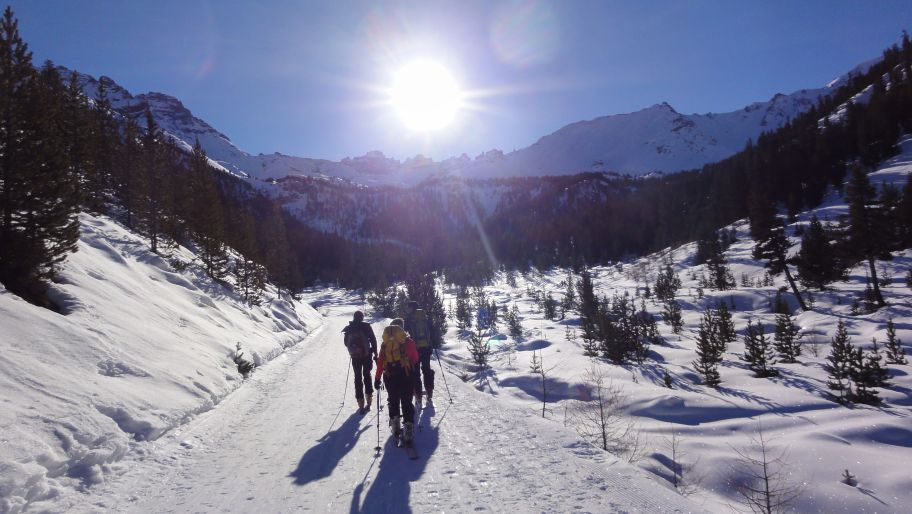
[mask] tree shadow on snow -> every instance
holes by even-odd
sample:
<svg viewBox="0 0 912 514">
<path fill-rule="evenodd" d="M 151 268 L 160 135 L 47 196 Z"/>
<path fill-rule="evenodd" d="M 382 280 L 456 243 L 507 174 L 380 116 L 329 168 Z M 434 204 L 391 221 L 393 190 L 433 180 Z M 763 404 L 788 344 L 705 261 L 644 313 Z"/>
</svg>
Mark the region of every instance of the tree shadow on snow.
<svg viewBox="0 0 912 514">
<path fill-rule="evenodd" d="M 337 429 L 326 433 L 316 444 L 306 451 L 300 460 L 296 469 L 289 474 L 295 485 L 302 486 L 329 476 L 335 467 L 349 451 L 354 448 L 360 435 L 371 427 L 370 425 L 360 426 L 361 415 L 355 412 Z"/>
<path fill-rule="evenodd" d="M 409 460 L 404 449 L 397 448 L 392 438 L 388 438 L 383 447 L 382 454 L 377 473 L 365 497 L 363 505 L 360 500 L 363 483 L 357 486 L 352 498 L 350 509 L 350 514 L 378 512 L 404 514 L 413 512 L 410 505 L 411 482 L 417 481 L 424 473 L 429 458 L 439 445 L 439 427 L 449 408 L 449 404 L 435 423 L 436 411 L 434 407 L 426 407 L 416 412 L 415 448 L 419 458 L 413 461 Z"/>
</svg>

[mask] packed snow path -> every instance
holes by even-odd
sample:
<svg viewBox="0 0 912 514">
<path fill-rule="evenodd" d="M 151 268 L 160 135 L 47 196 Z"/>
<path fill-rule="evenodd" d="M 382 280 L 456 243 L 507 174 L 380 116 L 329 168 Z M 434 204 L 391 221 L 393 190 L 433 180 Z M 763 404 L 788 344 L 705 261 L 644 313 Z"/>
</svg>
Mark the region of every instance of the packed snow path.
<svg viewBox="0 0 912 514">
<path fill-rule="evenodd" d="M 377 409 L 364 416 L 358 414 L 351 385 L 342 407 L 348 358 L 339 335 L 354 309 L 353 305 L 324 306 L 328 321 L 323 329 L 254 374 L 246 384 L 216 408 L 150 445 L 147 450 L 124 462 L 122 473 L 105 484 L 91 489 L 78 511 L 159 512 L 457 512 L 480 511 L 509 512 L 691 512 L 700 510 L 657 480 L 579 441 L 558 422 L 538 419 L 531 411 L 504 410 L 499 401 L 446 373 L 454 401 L 449 403 L 439 372 L 436 406 L 417 411 L 416 445 L 420 458 L 412 462 L 389 438 L 384 390 L 380 432 L 382 451 L 377 455 Z M 374 328 L 378 335 L 383 324 L 376 322 Z"/>
</svg>

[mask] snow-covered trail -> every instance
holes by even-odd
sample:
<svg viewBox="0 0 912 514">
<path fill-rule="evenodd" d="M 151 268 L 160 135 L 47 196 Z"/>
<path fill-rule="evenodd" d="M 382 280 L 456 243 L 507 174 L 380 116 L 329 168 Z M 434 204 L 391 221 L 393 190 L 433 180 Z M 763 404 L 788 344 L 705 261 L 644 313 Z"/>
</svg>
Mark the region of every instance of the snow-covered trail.
<svg viewBox="0 0 912 514">
<path fill-rule="evenodd" d="M 383 450 L 377 456 L 377 411 L 358 415 L 351 386 L 341 407 L 348 359 L 339 334 L 355 308 L 351 305 L 324 306 L 325 328 L 255 373 L 247 384 L 214 409 L 150 445 L 146 452 L 126 461 L 121 475 L 90 491 L 78 511 L 161 512 L 464 512 L 468 511 L 561 512 L 691 512 L 701 510 L 640 471 L 577 441 L 559 423 L 538 419 L 530 412 L 504 408 L 497 400 L 447 373 L 454 403 L 448 403 L 439 372 L 436 406 L 418 411 L 416 441 L 419 460 L 411 461 L 389 441 L 385 405 L 380 415 L 380 439 Z M 374 324 L 377 333 L 383 323 Z"/>
</svg>

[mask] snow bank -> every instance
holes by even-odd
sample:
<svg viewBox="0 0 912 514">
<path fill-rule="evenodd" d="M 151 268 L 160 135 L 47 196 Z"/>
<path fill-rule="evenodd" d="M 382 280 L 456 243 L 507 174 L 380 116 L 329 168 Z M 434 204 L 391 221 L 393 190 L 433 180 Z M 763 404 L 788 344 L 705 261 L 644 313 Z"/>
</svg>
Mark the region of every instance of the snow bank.
<svg viewBox="0 0 912 514">
<path fill-rule="evenodd" d="M 210 409 L 243 382 L 232 361 L 237 341 L 259 365 L 300 341 L 322 323 L 321 316 L 308 305 L 277 297 L 272 289 L 261 307 L 249 307 L 226 287 L 212 281 L 194 265 L 179 273 L 164 259 L 149 252 L 143 240 L 107 218 L 82 215 L 79 251 L 69 257 L 51 294 L 66 311 L 64 316 L 29 304 L 0 287 L 0 406 L 0 512 L 18 512 L 27 506 L 50 506 L 66 487 L 85 488 L 105 480 L 105 473 L 129 451 L 143 452 L 143 442 L 155 439 L 195 414 Z M 187 263 L 195 258 L 189 250 L 180 247 L 172 256 Z"/>
</svg>

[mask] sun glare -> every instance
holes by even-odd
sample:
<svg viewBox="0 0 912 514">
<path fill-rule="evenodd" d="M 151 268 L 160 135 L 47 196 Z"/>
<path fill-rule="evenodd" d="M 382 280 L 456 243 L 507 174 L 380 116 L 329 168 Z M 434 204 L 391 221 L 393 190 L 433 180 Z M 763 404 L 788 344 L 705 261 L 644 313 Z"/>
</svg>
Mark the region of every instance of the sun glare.
<svg viewBox="0 0 912 514">
<path fill-rule="evenodd" d="M 462 94 L 449 72 L 442 66 L 432 61 L 423 60 L 410 62 L 398 72 L 390 92 L 392 105 L 407 127 L 415 131 L 432 131 L 444 128 L 452 122 L 461 106 Z"/>
</svg>

